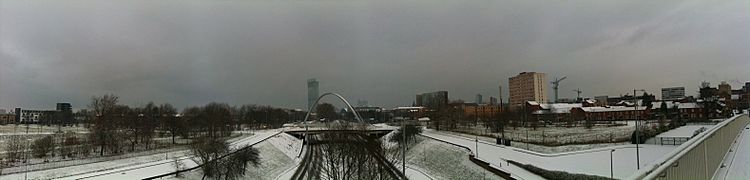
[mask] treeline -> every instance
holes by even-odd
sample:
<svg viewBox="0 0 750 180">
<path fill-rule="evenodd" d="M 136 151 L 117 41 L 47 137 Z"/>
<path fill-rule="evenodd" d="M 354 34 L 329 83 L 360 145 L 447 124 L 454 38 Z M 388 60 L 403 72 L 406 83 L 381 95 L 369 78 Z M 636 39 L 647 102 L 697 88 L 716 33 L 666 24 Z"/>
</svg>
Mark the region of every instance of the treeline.
<svg viewBox="0 0 750 180">
<path fill-rule="evenodd" d="M 202 106 L 187 107 L 180 112 L 169 103 L 158 105 L 150 102 L 141 107 L 130 107 L 126 105 L 119 104 L 119 97 L 115 95 L 106 95 L 93 98 L 86 112 L 88 117 L 86 127 L 90 130 L 89 139 L 98 149 L 100 155 L 120 153 L 125 150 L 134 151 L 140 149 L 151 149 L 154 138 L 158 135 L 170 137 L 174 145 L 178 136 L 184 139 L 191 139 L 203 137 L 218 138 L 230 136 L 232 131 L 240 130 L 244 127 L 255 128 L 277 128 L 288 122 L 294 121 L 292 117 L 298 117 L 302 112 L 264 106 L 253 105 L 231 106 L 225 103 L 212 103 Z"/>
</svg>

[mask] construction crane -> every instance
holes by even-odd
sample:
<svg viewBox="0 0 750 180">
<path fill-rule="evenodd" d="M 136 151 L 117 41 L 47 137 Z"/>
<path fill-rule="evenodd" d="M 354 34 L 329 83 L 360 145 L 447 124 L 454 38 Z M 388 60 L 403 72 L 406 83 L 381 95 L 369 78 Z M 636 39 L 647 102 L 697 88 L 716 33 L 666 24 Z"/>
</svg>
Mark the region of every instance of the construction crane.
<svg viewBox="0 0 750 180">
<path fill-rule="evenodd" d="M 582 100 L 581 99 L 580 94 L 583 92 L 579 89 L 581 88 L 579 88 L 575 90 L 572 90 L 577 93 L 577 97 L 576 101 Z"/>
<path fill-rule="evenodd" d="M 565 76 L 559 79 L 555 78 L 555 80 L 551 82 L 553 84 L 553 88 L 555 97 L 554 102 L 557 103 L 558 101 L 558 91 L 559 85 L 561 81 L 567 78 L 567 76 Z"/>
</svg>

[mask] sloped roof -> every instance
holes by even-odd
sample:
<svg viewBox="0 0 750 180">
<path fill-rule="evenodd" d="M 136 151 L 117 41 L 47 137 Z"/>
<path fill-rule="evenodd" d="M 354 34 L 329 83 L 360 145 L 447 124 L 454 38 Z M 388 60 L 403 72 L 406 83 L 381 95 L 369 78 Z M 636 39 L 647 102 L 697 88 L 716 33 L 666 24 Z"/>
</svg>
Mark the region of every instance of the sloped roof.
<svg viewBox="0 0 750 180">
<path fill-rule="evenodd" d="M 551 104 L 539 104 L 542 109 L 531 113 L 534 114 L 545 114 L 552 113 L 559 114 L 570 113 L 571 108 L 581 107 L 584 105 L 577 103 L 555 103 Z"/>
</svg>

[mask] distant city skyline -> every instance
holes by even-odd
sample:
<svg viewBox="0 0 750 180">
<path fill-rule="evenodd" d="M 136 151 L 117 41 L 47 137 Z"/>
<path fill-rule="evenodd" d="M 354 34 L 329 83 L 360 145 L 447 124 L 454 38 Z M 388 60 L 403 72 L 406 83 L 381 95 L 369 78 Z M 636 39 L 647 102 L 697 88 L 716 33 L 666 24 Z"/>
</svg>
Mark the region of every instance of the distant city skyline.
<svg viewBox="0 0 750 180">
<path fill-rule="evenodd" d="M 319 92 L 339 92 L 351 101 L 366 100 L 371 106 L 391 107 L 412 105 L 415 94 L 448 90 L 451 99 L 474 100 L 478 93 L 486 97 L 503 97 L 497 101 L 508 102 L 508 78 L 527 71 L 546 73 L 548 81 L 557 77 L 569 77 L 559 85 L 560 98 L 576 98 L 575 89 L 581 89 L 583 97 L 626 95 L 637 89 L 645 89 L 659 98 L 664 87 L 685 87 L 686 96 L 696 95 L 701 81 L 709 81 L 713 87 L 726 80 L 736 90 L 750 79 L 750 33 L 750 3 L 740 0 L 716 1 L 556 1 L 524 0 L 435 2 L 426 0 L 408 1 L 304 1 L 298 2 L 256 1 L 189 2 L 155 1 L 146 3 L 126 1 L 45 2 L 8 0 L 0 2 L 0 108 L 54 109 L 56 102 L 70 102 L 75 109 L 85 108 L 93 95 L 117 94 L 124 105 L 139 106 L 149 102 L 170 103 L 180 108 L 222 101 L 231 105 L 256 104 L 302 109 L 307 106 L 306 79 L 315 78 L 321 82 Z M 498 86 L 505 86 L 502 96 L 498 94 Z M 548 83 L 547 97 L 554 97 Z"/>
</svg>

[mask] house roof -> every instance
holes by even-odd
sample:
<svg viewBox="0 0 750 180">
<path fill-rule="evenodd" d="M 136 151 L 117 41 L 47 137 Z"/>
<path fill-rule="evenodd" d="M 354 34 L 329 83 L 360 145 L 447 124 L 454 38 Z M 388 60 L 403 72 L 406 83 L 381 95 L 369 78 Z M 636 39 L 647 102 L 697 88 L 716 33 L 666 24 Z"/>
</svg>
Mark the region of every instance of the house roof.
<svg viewBox="0 0 750 180">
<path fill-rule="evenodd" d="M 570 113 L 570 109 L 578 107 L 582 107 L 582 104 L 576 103 L 555 103 L 551 104 L 539 104 L 539 106 L 543 109 L 532 112 L 532 114 L 547 114 L 551 113 L 558 114 Z"/>
<path fill-rule="evenodd" d="M 581 107 L 582 110 L 586 112 L 607 112 L 626 111 L 631 111 L 635 110 L 635 107 L 617 106 L 610 106 L 606 107 Z M 642 108 L 638 108 L 638 110 L 645 110 L 645 107 L 640 107 Z"/>
<path fill-rule="evenodd" d="M 662 103 L 666 103 L 668 108 L 672 108 L 675 105 L 677 105 L 679 109 L 685 109 L 696 108 L 700 108 L 700 105 L 696 103 L 683 103 L 671 101 L 665 101 Z M 659 102 L 654 102 L 652 108 L 653 109 L 659 109 L 661 106 L 662 102 L 661 101 Z"/>
</svg>

